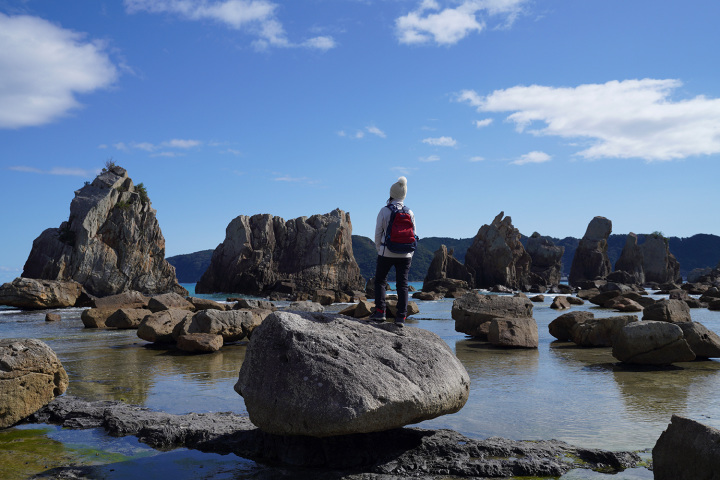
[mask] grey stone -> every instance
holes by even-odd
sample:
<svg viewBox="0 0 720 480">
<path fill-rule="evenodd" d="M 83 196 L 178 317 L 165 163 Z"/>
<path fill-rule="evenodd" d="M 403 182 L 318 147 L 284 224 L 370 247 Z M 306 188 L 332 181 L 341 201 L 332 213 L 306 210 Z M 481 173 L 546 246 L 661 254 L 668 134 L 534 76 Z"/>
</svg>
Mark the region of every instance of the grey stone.
<svg viewBox="0 0 720 480">
<path fill-rule="evenodd" d="M 575 312 L 568 312 L 556 318 L 548 325 L 549 333 L 557 339 L 561 341 L 568 341 L 572 340 L 572 330 L 576 324 L 588 321 L 594 319 L 594 315 L 592 312 L 584 311 L 579 311 Z"/>
<path fill-rule="evenodd" d="M 416 328 L 399 328 L 394 325 L 378 326 L 355 320 L 340 315 L 274 312 L 256 329 L 247 349 L 235 389 L 244 399 L 251 421 L 263 431 L 278 435 L 299 435 L 323 437 L 382 431 L 456 412 L 464 406 L 469 394 L 469 375 L 444 341 L 431 332 Z"/>
<path fill-rule="evenodd" d="M 155 343 L 175 343 L 176 339 L 173 336 L 173 331 L 180 323 L 193 316 L 193 312 L 177 309 L 171 309 L 169 310 L 163 310 L 149 315 L 144 318 L 139 325 L 137 333 L 138 337 L 144 340 Z"/>
<path fill-rule="evenodd" d="M 692 321 L 689 307 L 687 303 L 681 300 L 673 299 L 662 299 L 646 307 L 643 312 L 643 320 L 651 320 L 669 322 L 688 322 Z"/>
<path fill-rule="evenodd" d="M 698 358 L 720 358 L 720 336 L 707 328 L 703 325 L 697 322 L 681 322 L 675 324 L 682 329 L 684 337 L 691 349 Z"/>
<path fill-rule="evenodd" d="M 471 292 L 458 299 L 454 300 L 451 314 L 455 322 L 455 330 L 474 337 L 486 338 L 490 327 L 489 322 L 496 318 L 532 318 L 533 303 L 527 298 L 502 295 L 484 295 L 477 292 Z"/>
<path fill-rule="evenodd" d="M 672 414 L 671 422 L 665 431 L 661 434 L 652 451 L 653 473 L 655 480 L 720 480 L 720 430 L 702 424 L 694 420 Z"/>
<path fill-rule="evenodd" d="M 29 278 L 17 278 L 0 286 L 0 304 L 27 310 L 74 307 L 82 293 L 82 286 L 78 283 L 73 281 L 53 280 L 41 280 Z"/>
<path fill-rule="evenodd" d="M 0 429 L 9 427 L 37 411 L 67 389 L 69 380 L 66 372 L 56 355 L 50 347 L 42 341 L 34 339 L 0 339 Z"/>
<path fill-rule="evenodd" d="M 144 189 L 138 188 L 128 176 L 126 170 L 118 166 L 112 166 L 76 192 L 70 206 L 70 217 L 58 227 L 47 229 L 35 240 L 23 270 L 22 277 L 52 280 L 73 280 L 79 283 L 92 295 L 103 296 L 134 290 L 148 294 L 163 293 L 173 291 L 187 296 L 187 291 L 177 283 L 174 267 L 165 260 L 165 241 L 156 218 L 156 214 Z"/>
<path fill-rule="evenodd" d="M 666 322 L 656 321 L 643 321 L 630 323 L 618 331 L 613 340 L 612 351 L 613 356 L 619 360 L 626 363 L 654 365 L 667 365 L 677 362 L 685 362 L 694 360 L 696 356 L 690 348 L 683 336 L 683 331 L 678 325 Z"/>
<path fill-rule="evenodd" d="M 152 311 L 145 309 L 117 309 L 105 322 L 105 326 L 108 327 L 120 329 L 137 329 L 144 318 L 152 313 Z"/>
<path fill-rule="evenodd" d="M 538 348 L 539 339 L 537 323 L 533 318 L 496 318 L 490 321 L 488 337 L 488 341 L 495 346 L 515 348 Z"/>
<path fill-rule="evenodd" d="M 629 323 L 638 322 L 638 317 L 634 315 L 619 316 L 604 318 L 597 318 L 576 324 L 573 328 L 571 333 L 573 342 L 582 347 L 608 347 L 613 346 L 614 336 Z"/>
<path fill-rule="evenodd" d="M 598 216 L 592 219 L 587 228 L 586 232 L 580 241 L 574 255 L 568 279 L 570 286 L 579 286 L 584 281 L 589 280 L 604 279 L 611 271 L 611 265 L 608 256 L 608 245 L 607 240 L 612 230 L 612 222 L 606 218 Z"/>
</svg>

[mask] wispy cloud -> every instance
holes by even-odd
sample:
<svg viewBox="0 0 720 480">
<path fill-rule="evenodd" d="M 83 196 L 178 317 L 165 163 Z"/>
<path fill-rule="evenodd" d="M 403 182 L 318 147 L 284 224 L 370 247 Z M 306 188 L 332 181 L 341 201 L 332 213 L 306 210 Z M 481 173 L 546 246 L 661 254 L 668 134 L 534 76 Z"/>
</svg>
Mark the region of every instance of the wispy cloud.
<svg viewBox="0 0 720 480">
<path fill-rule="evenodd" d="M 391 167 L 390 170 L 398 173 L 404 175 L 408 175 L 416 169 L 408 167 L 400 166 L 394 166 L 396 167 Z"/>
<path fill-rule="evenodd" d="M 493 121 L 493 119 L 489 118 L 486 119 L 473 121 L 475 122 L 472 123 L 478 128 L 482 128 L 490 125 Z"/>
<path fill-rule="evenodd" d="M 118 142 L 111 145 L 116 149 L 125 152 L 133 150 L 141 150 L 147 152 L 156 152 L 162 149 L 166 149 L 187 150 L 202 146 L 203 142 L 198 140 L 188 139 L 172 139 L 155 144 L 150 142 Z M 99 148 L 107 148 L 107 145 L 100 145 Z M 167 154 L 166 156 L 171 156 L 173 155 Z"/>
<path fill-rule="evenodd" d="M 319 180 L 304 176 L 296 177 L 291 175 L 283 174 L 276 174 L 273 180 L 278 182 L 295 183 L 302 183 L 310 185 L 316 185 L 321 182 Z"/>
<path fill-rule="evenodd" d="M 35 167 L 25 166 L 11 166 L 7 168 L 12 171 L 46 175 L 67 176 L 90 177 L 96 176 L 100 171 L 100 169 L 90 170 L 77 168 L 59 167 L 54 167 L 48 170 L 40 169 Z"/>
<path fill-rule="evenodd" d="M 543 163 L 547 162 L 551 160 L 551 156 L 543 152 L 539 151 L 534 151 L 523 155 L 518 159 L 509 163 L 516 165 L 534 164 Z"/>
<path fill-rule="evenodd" d="M 485 160 L 485 158 L 481 156 L 474 156 L 469 159 L 470 162 L 481 162 Z"/>
<path fill-rule="evenodd" d="M 109 87 L 118 79 L 118 71 L 109 58 L 103 43 L 86 39 L 84 34 L 65 29 L 40 18 L 29 16 L 10 16 L 0 13 L 0 70 L 3 78 L 0 82 L 0 128 L 17 128 L 42 125 L 53 121 L 82 106 L 75 95 Z"/>
<path fill-rule="evenodd" d="M 424 44 L 433 42 L 439 45 L 453 45 L 472 33 L 477 33 L 482 31 L 486 28 L 487 20 L 493 17 L 498 18 L 504 27 L 510 26 L 522 11 L 527 0 L 464 0 L 460 2 L 441 2 L 446 4 L 453 5 L 443 8 L 439 0 L 422 0 L 416 9 L 407 14 L 396 19 L 395 23 L 397 39 L 404 44 Z"/>
<path fill-rule="evenodd" d="M 362 130 L 356 130 L 355 133 L 349 133 L 344 130 L 337 131 L 338 136 L 349 138 L 358 139 L 364 139 L 367 133 L 377 136 L 381 138 L 386 138 L 387 136 L 382 130 L 375 126 L 371 125 L 366 127 Z"/>
<path fill-rule="evenodd" d="M 435 162 L 440 161 L 440 157 L 437 155 L 431 155 L 426 157 L 421 157 L 420 156 L 419 161 L 428 163 L 431 162 Z"/>
<path fill-rule="evenodd" d="M 685 100 L 673 101 L 669 96 L 683 84 L 677 80 L 642 79 L 638 80 L 611 81 L 603 84 L 588 84 L 566 88 L 542 86 L 518 86 L 493 92 L 484 97 L 471 90 L 461 92 L 457 97 L 459 101 L 470 104 L 481 112 L 513 112 L 506 118 L 515 124 L 518 132 L 527 132 L 540 136 L 556 136 L 568 139 L 590 140 L 592 145 L 576 154 L 587 159 L 614 158 L 639 158 L 649 161 L 661 161 L 720 153 L 720 100 L 699 96 Z M 534 128 L 536 122 L 544 124 Z"/>
<path fill-rule="evenodd" d="M 255 37 L 253 44 L 256 48 L 262 50 L 271 47 L 289 48 L 294 47 L 302 47 L 325 51 L 333 48 L 337 45 L 331 36 L 319 36 L 310 38 L 300 42 L 291 42 L 288 38 L 283 26 L 277 17 L 276 11 L 279 4 L 266 0 L 124 0 L 126 11 L 131 14 L 142 12 L 176 15 L 187 20 L 202 21 L 213 21 L 235 30 L 240 30 Z"/>
<path fill-rule="evenodd" d="M 428 138 L 423 139 L 422 142 L 433 146 L 452 147 L 456 146 L 457 141 L 451 137 L 443 136 L 442 137 Z"/>
</svg>

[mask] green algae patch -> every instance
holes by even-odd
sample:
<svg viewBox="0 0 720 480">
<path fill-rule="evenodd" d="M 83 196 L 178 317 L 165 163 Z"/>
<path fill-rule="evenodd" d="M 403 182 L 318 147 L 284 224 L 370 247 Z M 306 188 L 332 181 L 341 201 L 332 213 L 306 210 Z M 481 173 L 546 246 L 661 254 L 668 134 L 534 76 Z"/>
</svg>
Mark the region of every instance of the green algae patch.
<svg viewBox="0 0 720 480">
<path fill-rule="evenodd" d="M 48 437 L 55 430 L 52 426 L 44 428 L 11 428 L 4 430 L 0 430 L 0 478 L 5 480 L 26 479 L 49 469 L 63 466 L 76 465 L 93 465 L 117 462 L 127 460 L 126 456 L 85 447 L 74 447 Z"/>
</svg>

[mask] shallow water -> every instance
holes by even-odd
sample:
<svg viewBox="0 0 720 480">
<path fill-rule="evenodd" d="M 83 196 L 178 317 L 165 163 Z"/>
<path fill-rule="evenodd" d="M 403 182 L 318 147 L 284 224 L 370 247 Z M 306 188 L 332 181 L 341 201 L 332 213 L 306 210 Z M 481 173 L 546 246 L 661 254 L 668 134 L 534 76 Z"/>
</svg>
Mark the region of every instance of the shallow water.
<svg viewBox="0 0 720 480">
<path fill-rule="evenodd" d="M 408 326 L 432 330 L 448 343 L 465 366 L 472 380 L 469 400 L 460 412 L 417 424 L 421 428 L 451 428 L 473 438 L 500 436 L 512 439 L 558 439 L 581 447 L 639 451 L 651 449 L 675 413 L 720 429 L 720 361 L 703 361 L 679 364 L 669 369 L 643 369 L 619 365 L 608 348 L 582 349 L 571 343 L 554 341 L 548 332 L 548 324 L 561 313 L 549 308 L 552 296 L 546 296 L 545 304 L 534 304 L 534 315 L 539 327 L 540 343 L 538 350 L 508 350 L 494 348 L 456 332 L 450 314 L 452 299 L 418 303 L 421 313 L 408 321 Z M 0 337 L 32 337 L 46 341 L 57 354 L 71 379 L 67 393 L 91 400 L 108 399 L 122 401 L 172 413 L 227 411 L 247 413 L 242 399 L 233 389 L 247 346 L 243 343 L 227 346 L 215 354 L 190 356 L 154 347 L 137 337 L 135 331 L 92 330 L 83 328 L 80 309 L 64 309 L 61 322 L 44 322 L 45 312 L 23 312 L 0 310 Z M 149 464 L 167 463 L 175 478 L 235 478 L 255 478 L 263 468 L 234 456 L 211 456 L 183 449 L 159 453 L 131 439 L 108 441 L 102 432 L 88 433 L 32 425 L 19 428 L 41 428 L 37 436 L 54 441 L 70 453 L 47 468 L 71 462 L 86 464 L 90 461 L 77 449 L 98 449 L 98 478 L 123 478 L 119 472 L 145 471 Z M 692 318 L 720 334 L 720 313 L 694 308 Z M 653 478 L 651 472 L 639 467 L 611 477 L 615 479 Z M 564 475 L 564 479 L 611 478 L 594 472 L 578 471 Z M 573 310 L 592 310 L 596 317 L 619 315 L 588 303 Z M 121 460 L 112 460 L 114 454 L 124 455 Z M 0 478 L 10 478 L 3 471 L 0 466 Z M 35 474 L 39 466 L 27 466 Z M 203 296 L 223 300 L 225 296 Z"/>
</svg>

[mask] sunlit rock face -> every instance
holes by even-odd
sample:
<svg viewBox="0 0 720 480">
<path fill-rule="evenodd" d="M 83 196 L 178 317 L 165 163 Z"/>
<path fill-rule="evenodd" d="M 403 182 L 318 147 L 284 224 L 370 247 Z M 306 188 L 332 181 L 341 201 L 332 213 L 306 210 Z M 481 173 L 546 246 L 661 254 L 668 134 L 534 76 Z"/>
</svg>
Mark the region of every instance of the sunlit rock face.
<svg viewBox="0 0 720 480">
<path fill-rule="evenodd" d="M 365 284 L 353 254 L 352 245 L 352 226 L 349 214 L 337 209 L 327 214 L 286 220 L 267 214 L 255 215 L 251 217 L 242 215 L 231 221 L 226 230 L 226 238 L 214 251 L 210 265 L 196 286 L 196 293 L 228 292 L 252 294 L 264 294 L 275 291 L 284 293 L 311 292 L 323 289 L 339 292 L 349 292 L 363 289 Z"/>
<path fill-rule="evenodd" d="M 35 240 L 30 254 L 25 264 L 22 276 L 28 278 L 55 280 L 73 280 L 79 283 L 92 295 L 105 296 L 133 290 L 148 294 L 166 293 L 172 291 L 186 295 L 187 291 L 177 283 L 174 267 L 165 260 L 165 242 L 153 208 L 145 190 L 141 185 L 136 186 L 129 177 L 126 170 L 118 166 L 110 166 L 91 182 L 75 192 L 75 196 L 71 203 L 69 219 L 57 228 L 47 229 Z"/>
</svg>

